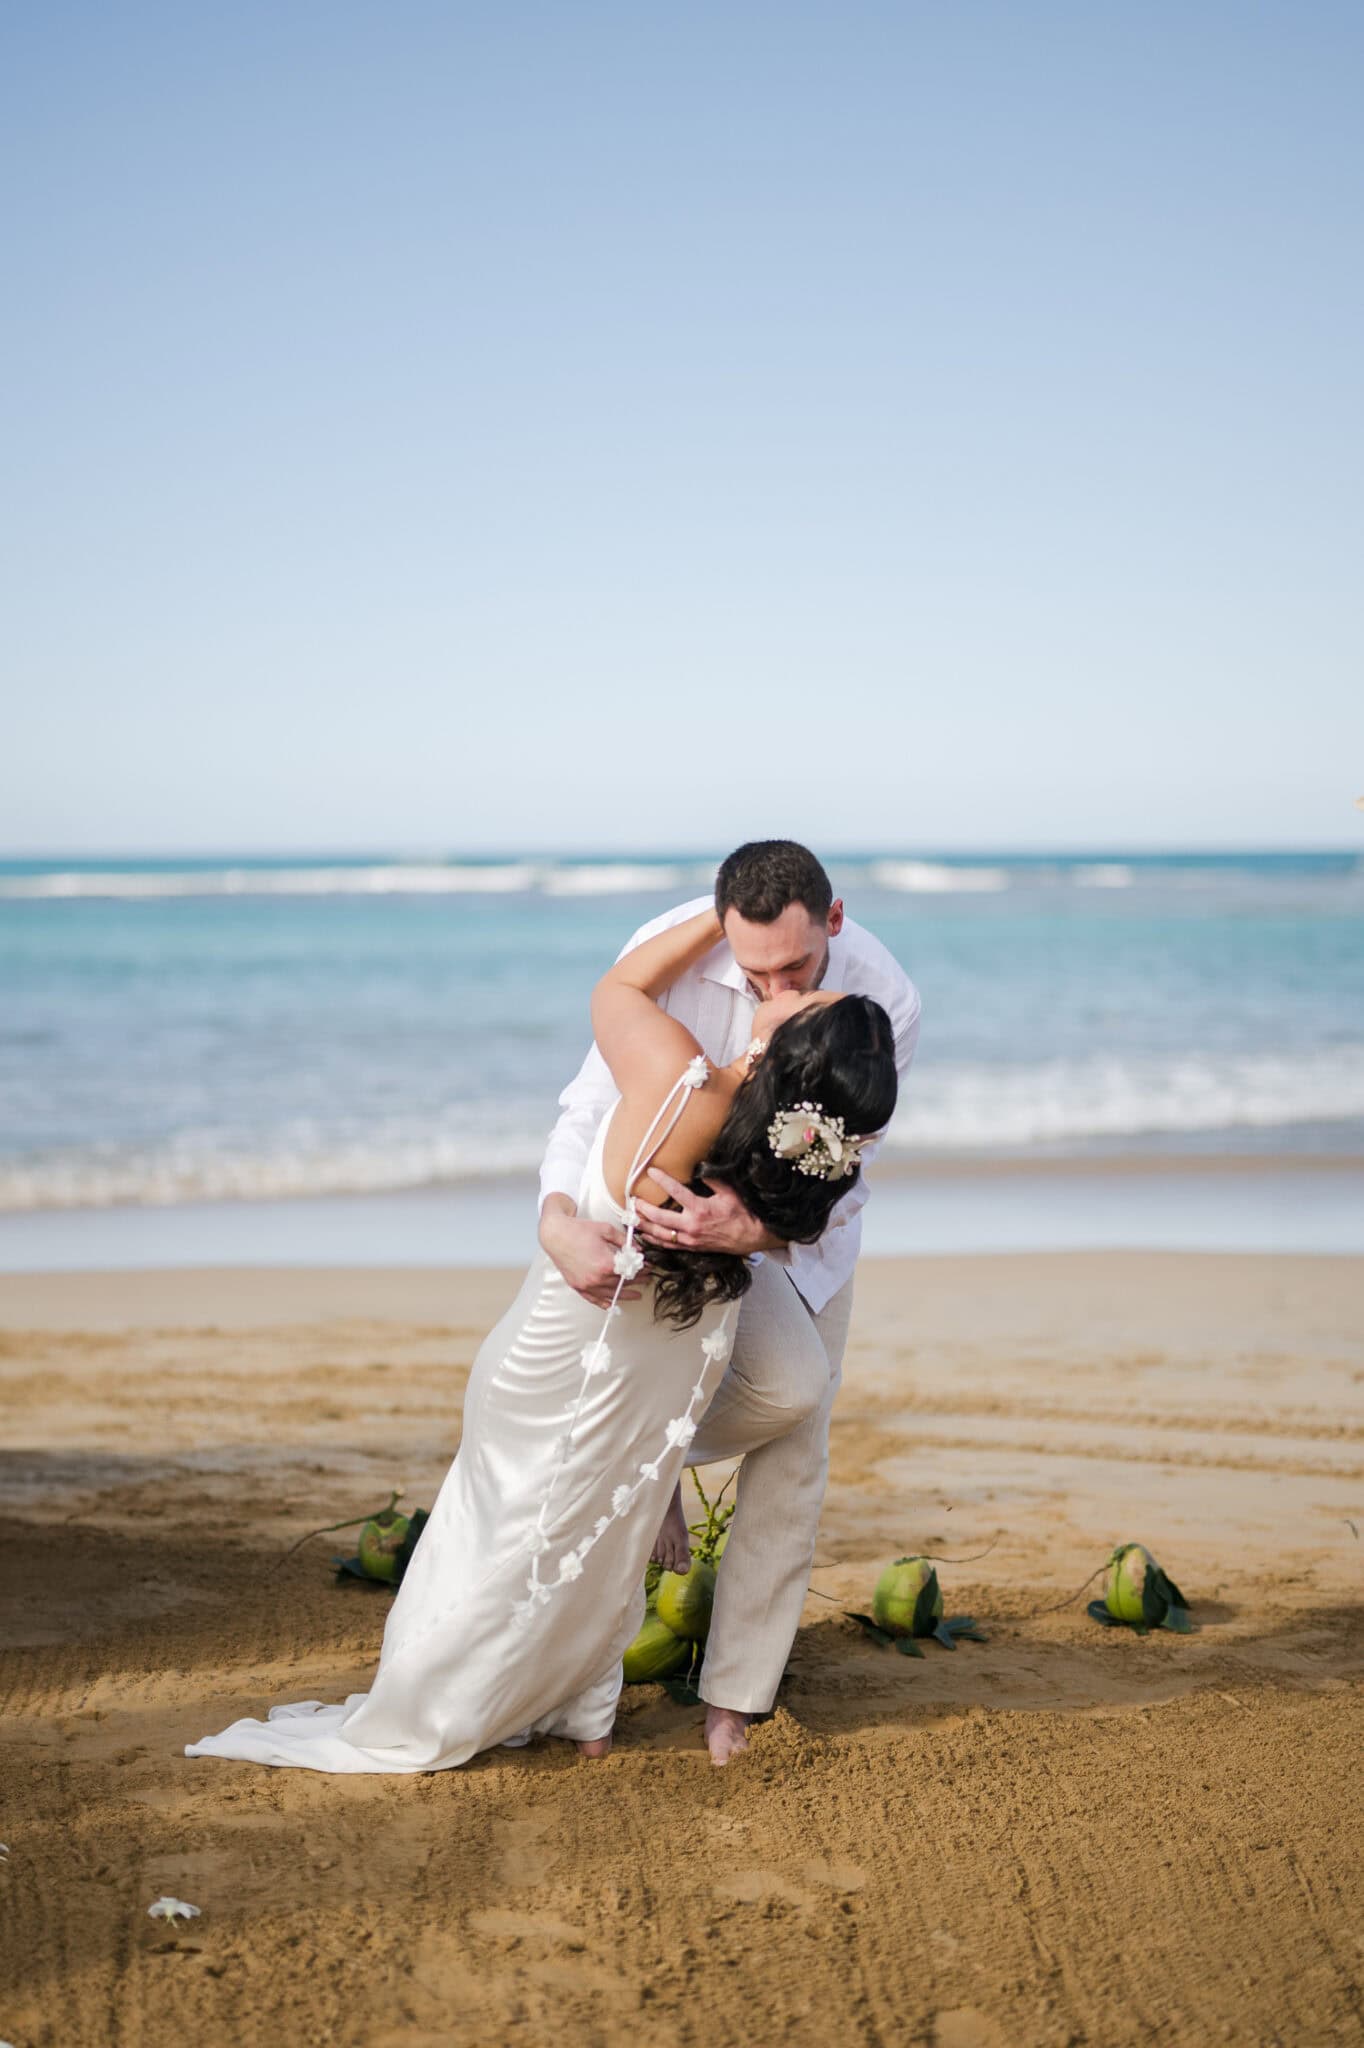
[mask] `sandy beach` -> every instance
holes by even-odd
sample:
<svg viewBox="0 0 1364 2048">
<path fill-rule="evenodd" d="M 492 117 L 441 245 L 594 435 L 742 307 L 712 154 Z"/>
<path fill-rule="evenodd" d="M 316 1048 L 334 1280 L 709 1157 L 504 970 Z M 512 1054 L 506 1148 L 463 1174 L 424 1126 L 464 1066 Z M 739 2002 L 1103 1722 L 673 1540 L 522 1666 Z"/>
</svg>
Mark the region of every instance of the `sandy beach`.
<svg viewBox="0 0 1364 2048">
<path fill-rule="evenodd" d="M 507 1271 L 232 1269 L 0 1277 L 0 1513 L 6 1562 L 0 1691 L 0 2038 L 18 2048 L 277 2044 L 625 2044 L 923 2043 L 925 2048 L 1324 2043 L 1361 2039 L 1364 1462 L 1364 1265 L 1346 1258 L 1103 1252 L 864 1261 L 815 1582 L 777 1712 L 730 1771 L 708 1766 L 696 1713 L 649 1686 L 628 1691 L 613 1756 L 589 1766 L 555 1743 L 418 1778 L 340 1780 L 183 1757 L 183 1743 L 280 1699 L 337 1699 L 367 1684 L 389 1594 L 334 1580 L 327 1535 L 274 1565 L 303 1530 L 381 1505 L 393 1486 L 427 1504 L 458 1441 L 461 1387 L 478 1342 L 513 1290 Z M 974 1613 L 990 1640 L 909 1659 L 877 1648 L 839 1610 L 867 1605 L 878 1567 L 908 1549 L 961 1558 L 940 1568 L 949 1612 Z M 1146 1541 L 1191 1598 L 1201 1632 L 1188 1638 L 1102 1630 L 1071 1595 L 1118 1539 Z M 174 1934 L 145 1910 L 163 1892 L 197 1903 L 202 1916 Z"/>
</svg>

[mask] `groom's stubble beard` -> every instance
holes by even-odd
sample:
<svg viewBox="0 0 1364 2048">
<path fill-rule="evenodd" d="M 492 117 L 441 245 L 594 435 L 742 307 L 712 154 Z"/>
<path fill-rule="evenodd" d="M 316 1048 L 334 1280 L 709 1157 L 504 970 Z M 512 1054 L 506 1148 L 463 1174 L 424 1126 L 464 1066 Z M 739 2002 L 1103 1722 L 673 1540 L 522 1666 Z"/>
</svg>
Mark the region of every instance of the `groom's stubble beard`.
<svg viewBox="0 0 1364 2048">
<path fill-rule="evenodd" d="M 830 964 L 831 951 L 826 937 L 826 944 L 820 966 L 813 980 L 800 993 L 809 993 L 822 988 Z M 746 987 L 755 1004 L 769 1000 L 755 986 L 746 974 Z"/>
</svg>

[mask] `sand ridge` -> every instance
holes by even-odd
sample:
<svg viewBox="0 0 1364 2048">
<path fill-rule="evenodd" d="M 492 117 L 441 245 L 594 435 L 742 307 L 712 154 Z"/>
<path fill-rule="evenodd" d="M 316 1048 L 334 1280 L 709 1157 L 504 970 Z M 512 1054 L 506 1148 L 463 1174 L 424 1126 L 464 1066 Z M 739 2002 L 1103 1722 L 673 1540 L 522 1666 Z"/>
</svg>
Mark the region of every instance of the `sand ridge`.
<svg viewBox="0 0 1364 2048">
<path fill-rule="evenodd" d="M 1364 1514 L 1364 1276 L 1353 1261 L 1102 1255 L 865 1264 L 814 1585 L 779 1706 L 740 1767 L 710 1771 L 696 1714 L 649 1687 L 628 1692 L 614 1756 L 589 1768 L 555 1743 L 418 1778 L 339 1780 L 182 1757 L 185 1740 L 280 1698 L 340 1698 L 367 1683 L 388 1595 L 334 1584 L 326 1560 L 346 1539 L 321 1537 L 273 1568 L 302 1529 L 380 1504 L 393 1484 L 428 1502 L 458 1439 L 458 1397 L 479 1337 L 512 1292 L 513 1276 L 440 1273 L 89 1275 L 0 1282 L 0 1533 L 7 1562 L 0 1700 L 0 2036 L 22 2048 L 113 2043 L 542 2043 L 924 2043 L 926 2048 L 1161 2042 L 1313 2043 L 1360 2038 L 1364 1932 L 1358 1917 L 1364 1627 L 1358 1601 Z M 941 1568 L 949 1609 L 975 1612 L 991 1639 L 911 1660 L 877 1649 L 838 1610 L 865 1603 L 878 1563 L 920 1546 L 975 1562 Z M 1120 1536 L 1148 1540 L 1193 1598 L 1204 1629 L 1189 1639 L 1104 1632 L 1063 1599 Z M 163 1890 L 200 1903 L 204 1916 L 176 1933 L 145 1915 Z"/>
</svg>

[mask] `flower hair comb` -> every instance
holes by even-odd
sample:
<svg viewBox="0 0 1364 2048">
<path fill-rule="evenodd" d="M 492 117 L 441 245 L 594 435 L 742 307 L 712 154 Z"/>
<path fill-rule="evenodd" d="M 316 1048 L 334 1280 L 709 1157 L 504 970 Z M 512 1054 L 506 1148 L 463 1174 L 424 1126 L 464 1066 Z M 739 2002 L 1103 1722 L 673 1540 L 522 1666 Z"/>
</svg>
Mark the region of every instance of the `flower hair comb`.
<svg viewBox="0 0 1364 2048">
<path fill-rule="evenodd" d="M 799 1173 L 834 1181 L 856 1171 L 862 1149 L 870 1140 L 870 1136 L 847 1136 L 842 1116 L 825 1117 L 821 1104 L 806 1101 L 778 1111 L 768 1128 L 769 1147 L 777 1157 L 788 1160 Z"/>
</svg>

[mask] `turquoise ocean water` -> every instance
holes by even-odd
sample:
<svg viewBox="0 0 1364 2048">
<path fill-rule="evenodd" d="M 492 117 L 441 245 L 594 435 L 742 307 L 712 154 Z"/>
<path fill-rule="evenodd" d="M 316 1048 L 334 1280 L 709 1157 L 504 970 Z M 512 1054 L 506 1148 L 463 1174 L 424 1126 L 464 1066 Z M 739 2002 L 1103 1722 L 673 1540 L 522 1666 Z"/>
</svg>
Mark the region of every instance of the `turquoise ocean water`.
<svg viewBox="0 0 1364 2048">
<path fill-rule="evenodd" d="M 273 859 L 0 863 L 0 1215 L 476 1186 L 534 1168 L 562 1086 L 585 1050 L 590 983 L 635 925 L 710 885 L 714 860 L 644 856 L 631 860 Z M 1350 853 L 1126 854 L 847 858 L 828 862 L 851 913 L 885 940 L 920 987 L 924 1008 L 918 1057 L 891 1140 L 904 1159 L 1049 1159 L 1117 1153 L 1364 1153 L 1364 858 Z"/>
</svg>

